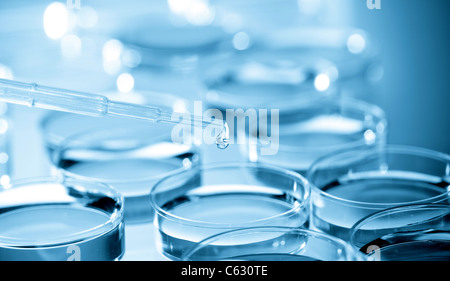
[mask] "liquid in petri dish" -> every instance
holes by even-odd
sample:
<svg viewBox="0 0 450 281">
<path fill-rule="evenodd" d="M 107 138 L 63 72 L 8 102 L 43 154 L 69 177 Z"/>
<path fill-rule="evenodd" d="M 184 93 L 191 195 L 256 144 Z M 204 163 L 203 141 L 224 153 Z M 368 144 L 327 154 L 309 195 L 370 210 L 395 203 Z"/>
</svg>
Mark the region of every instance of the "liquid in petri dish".
<svg viewBox="0 0 450 281">
<path fill-rule="evenodd" d="M 363 253 L 367 253 L 370 259 L 380 261 L 450 261 L 450 232 L 446 231 L 436 231 L 431 229 L 427 230 L 395 233 L 386 235 L 369 243 L 360 249 Z M 375 248 L 377 250 L 370 251 Z"/>
<path fill-rule="evenodd" d="M 124 245 L 123 224 L 119 223 L 112 230 L 102 230 L 99 226 L 106 223 L 111 218 L 104 212 L 97 209 L 71 205 L 58 205 L 50 204 L 41 206 L 33 206 L 7 211 L 0 214 L 0 260 L 9 261 L 21 260 L 30 261 L 61 261 L 74 260 L 111 261 L 120 259 L 124 252 Z M 91 232 L 96 227 L 97 231 Z M 89 231 L 89 236 L 84 232 Z"/>
<path fill-rule="evenodd" d="M 189 255 L 188 259 L 193 260 L 216 260 L 239 261 L 299 261 L 316 260 L 316 259 L 303 255 L 304 250 L 308 237 L 301 235 L 294 235 L 278 233 L 254 233 L 250 236 L 240 236 L 222 239 L 221 241 L 216 241 L 209 243 L 205 246 L 201 245 Z"/>
<path fill-rule="evenodd" d="M 366 144 L 371 145 L 377 142 L 382 141 L 382 137 L 375 134 L 376 129 L 374 125 L 370 123 L 366 125 L 365 121 L 343 116 L 336 114 L 323 114 L 302 120 L 294 120 L 294 122 L 288 122 L 288 120 L 279 126 L 279 147 L 278 152 L 274 155 L 266 155 L 257 151 L 257 159 L 252 159 L 251 151 L 255 149 L 250 145 L 249 157 L 251 161 L 254 161 L 272 164 L 290 169 L 304 175 L 312 163 L 320 157 L 328 153 L 338 150 Z M 257 145 L 258 132 L 252 132 L 250 137 Z"/>
<path fill-rule="evenodd" d="M 184 222 L 162 217 L 158 222 L 160 246 L 162 253 L 172 259 L 180 259 L 185 251 L 193 247 L 200 241 L 211 236 L 225 231 L 257 224 L 262 225 L 270 223 L 281 226 L 299 227 L 305 224 L 308 214 L 300 210 L 300 200 L 289 194 L 283 193 L 271 193 L 266 191 L 267 187 L 254 187 L 252 192 L 239 192 L 240 186 L 218 186 L 203 186 L 198 189 L 236 190 L 236 192 L 202 194 L 202 192 L 193 193 L 173 199 L 162 206 L 162 210 L 183 218 Z M 228 245 L 224 248 L 236 248 L 236 245 Z M 277 236 L 266 238 L 273 243 L 272 239 L 279 237 Z M 247 247 L 245 241 L 241 241 L 243 247 Z M 201 226 L 196 225 L 195 222 L 203 222 Z M 242 188 L 248 189 L 248 185 Z"/>
<path fill-rule="evenodd" d="M 227 261 L 320 261 L 320 260 L 306 256 L 291 254 L 261 254 L 257 255 L 247 255 L 231 257 L 223 260 Z"/>
<path fill-rule="evenodd" d="M 441 180 L 441 178 L 406 172 L 404 173 L 396 173 L 390 176 L 389 171 L 381 177 L 379 174 L 372 176 L 366 174 L 362 179 L 356 176 L 351 179 L 346 178 L 335 181 L 322 188 L 322 190 L 332 196 L 335 196 L 347 200 L 348 204 L 344 203 L 336 203 L 332 201 L 327 202 L 325 197 L 313 202 L 311 221 L 311 227 L 348 241 L 350 233 L 350 228 L 359 220 L 377 211 L 387 208 L 407 204 L 412 204 L 445 194 L 450 183 Z M 368 203 L 363 207 L 353 206 L 350 201 Z M 439 203 L 443 200 L 448 201 L 445 196 Z"/>
<path fill-rule="evenodd" d="M 157 181 L 169 173 L 179 169 L 190 167 L 194 162 L 198 161 L 198 156 L 191 146 L 167 142 L 162 142 L 143 147 L 128 150 L 124 149 L 119 150 L 94 148 L 90 149 L 74 149 L 70 150 L 58 161 L 58 167 L 69 173 L 107 183 L 123 194 L 125 201 L 125 220 L 129 222 L 139 222 L 152 221 L 154 212 L 149 203 L 149 194 L 152 187 Z"/>
</svg>

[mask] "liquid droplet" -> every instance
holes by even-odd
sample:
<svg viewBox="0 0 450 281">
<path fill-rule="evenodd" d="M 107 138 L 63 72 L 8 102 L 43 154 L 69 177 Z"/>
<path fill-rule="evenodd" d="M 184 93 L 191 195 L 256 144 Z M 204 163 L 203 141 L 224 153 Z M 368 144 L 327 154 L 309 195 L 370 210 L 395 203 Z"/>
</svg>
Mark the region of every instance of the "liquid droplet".
<svg viewBox="0 0 450 281">
<path fill-rule="evenodd" d="M 227 139 L 222 139 L 221 141 L 217 141 L 216 144 L 219 149 L 226 149 L 229 145 L 229 140 Z"/>
<path fill-rule="evenodd" d="M 224 149 L 228 147 L 230 142 L 229 139 L 229 131 L 228 126 L 225 122 L 222 130 L 218 135 L 216 139 L 216 144 L 219 149 Z"/>
</svg>

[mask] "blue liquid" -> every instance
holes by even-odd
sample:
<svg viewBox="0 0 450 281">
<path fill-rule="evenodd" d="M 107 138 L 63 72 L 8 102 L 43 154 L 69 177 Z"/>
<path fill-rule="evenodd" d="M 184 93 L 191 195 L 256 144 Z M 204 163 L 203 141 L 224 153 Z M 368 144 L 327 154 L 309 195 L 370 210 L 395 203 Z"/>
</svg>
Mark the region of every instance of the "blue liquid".
<svg viewBox="0 0 450 281">
<path fill-rule="evenodd" d="M 312 209 L 311 223 L 311 227 L 348 241 L 350 233 L 350 228 L 358 221 L 364 217 L 387 208 L 407 204 L 412 204 L 445 194 L 447 190 L 446 186 L 450 186 L 449 183 L 441 182 L 437 182 L 435 178 L 413 173 L 401 173 L 399 177 L 394 177 L 390 173 L 386 173 L 383 177 L 372 177 L 368 176 L 362 179 L 339 180 L 321 189 L 331 195 L 347 200 L 367 203 L 371 203 L 374 205 L 355 206 L 350 203 L 337 203 L 334 201 L 323 198 L 314 201 Z M 433 203 L 448 203 L 448 198 L 444 196 L 434 200 Z"/>
<path fill-rule="evenodd" d="M 250 137 L 254 144 L 249 144 L 250 150 L 258 152 L 253 155 L 248 152 L 251 161 L 272 164 L 296 171 L 304 176 L 307 170 L 313 162 L 320 157 L 333 151 L 354 147 L 365 144 L 370 145 L 382 141 L 382 136 L 375 136 L 376 129 L 373 124 L 366 124 L 361 120 L 350 118 L 336 114 L 322 114 L 320 115 L 316 112 L 309 112 L 313 116 L 298 116 L 294 113 L 291 121 L 288 117 L 283 117 L 287 120 L 279 126 L 279 148 L 277 153 L 273 155 L 265 155 L 260 151 L 263 147 L 258 138 L 258 132 L 251 132 Z M 368 134 L 365 133 L 370 130 Z"/>
<path fill-rule="evenodd" d="M 117 150 L 98 147 L 94 147 L 87 149 L 74 149 L 68 150 L 58 162 L 58 167 L 64 169 L 66 172 L 87 178 L 94 181 L 105 182 L 123 194 L 125 201 L 125 221 L 128 223 L 139 223 L 152 221 L 154 212 L 149 202 L 149 193 L 154 184 L 168 174 L 176 170 L 191 166 L 194 162 L 198 161 L 198 155 L 192 150 L 190 146 L 166 142 L 158 143 L 132 149 L 119 149 Z"/>
<path fill-rule="evenodd" d="M 384 261 L 450 261 L 450 232 L 446 231 L 433 231 L 429 230 L 427 231 L 407 232 L 388 234 L 368 244 L 360 250 L 366 254 L 367 252 L 371 260 Z M 369 246 L 373 247 L 374 245 L 378 247 L 376 251 L 370 252 L 367 247 Z"/>
<path fill-rule="evenodd" d="M 300 203 L 298 199 L 288 194 L 280 194 L 276 195 L 264 192 L 264 187 L 255 187 L 255 193 L 246 193 L 234 192 L 211 194 L 199 194 L 177 198 L 165 204 L 162 208 L 172 214 L 183 218 L 184 222 L 177 221 L 170 218 L 159 217 L 157 223 L 159 230 L 158 244 L 162 253 L 171 259 L 178 260 L 189 249 L 193 247 L 201 240 L 224 231 L 243 227 L 271 225 L 297 227 L 303 226 L 306 222 L 308 216 L 307 211 L 299 208 Z M 201 221 L 204 225 L 199 227 L 189 221 Z M 218 190 L 227 189 L 227 186 L 214 186 Z M 239 190 L 238 186 L 234 186 L 236 191 Z"/>
<path fill-rule="evenodd" d="M 124 241 L 123 224 L 120 223 L 112 229 L 99 228 L 99 226 L 107 222 L 110 218 L 105 212 L 96 209 L 69 205 L 51 205 L 32 206 L 4 212 L 0 216 L 0 260 L 7 261 L 61 261 L 74 260 L 111 261 L 120 259 L 124 251 Z"/>
</svg>

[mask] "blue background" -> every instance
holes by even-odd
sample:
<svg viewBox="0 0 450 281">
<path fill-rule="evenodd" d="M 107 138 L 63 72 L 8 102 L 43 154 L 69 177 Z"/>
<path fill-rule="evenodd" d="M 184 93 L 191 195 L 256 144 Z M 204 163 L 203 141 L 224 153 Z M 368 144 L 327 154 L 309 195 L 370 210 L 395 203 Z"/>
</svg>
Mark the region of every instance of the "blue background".
<svg viewBox="0 0 450 281">
<path fill-rule="evenodd" d="M 382 10 L 368 10 L 365 0 L 331 0 L 338 25 L 362 28 L 370 33 L 378 43 L 385 74 L 379 85 L 379 90 L 373 100 L 386 111 L 389 123 L 389 143 L 413 145 L 450 153 L 450 94 L 449 87 L 450 43 L 449 34 L 450 20 L 448 16 L 450 5 L 448 0 L 419 1 L 395 0 L 382 0 Z M 115 78 L 104 74 L 92 75 L 101 72 L 101 67 L 91 61 L 89 55 L 79 63 L 60 61 L 59 43 L 46 37 L 42 27 L 42 14 L 50 1 L 20 0 L 16 1 L 0 1 L 0 63 L 9 66 L 13 71 L 16 79 L 28 82 L 34 82 L 90 92 L 101 92 L 115 89 Z M 10 144 L 10 162 L 12 176 L 17 178 L 44 175 L 50 172 L 42 142 L 39 121 L 46 110 L 16 106 L 10 106 L 11 111 Z M 99 31 L 107 31 L 123 23 L 121 19 L 144 7 L 134 6 L 127 1 L 102 1 L 82 0 L 82 5 L 99 6 L 99 11 L 105 11 L 104 17 L 99 17 Z M 146 1 L 145 8 L 152 10 L 151 5 L 161 1 Z M 174 84 L 172 91 L 187 89 Z M 283 12 L 277 16 L 283 19 Z M 266 1 L 257 1 L 262 5 Z M 226 153 L 214 151 L 220 154 Z"/>
</svg>

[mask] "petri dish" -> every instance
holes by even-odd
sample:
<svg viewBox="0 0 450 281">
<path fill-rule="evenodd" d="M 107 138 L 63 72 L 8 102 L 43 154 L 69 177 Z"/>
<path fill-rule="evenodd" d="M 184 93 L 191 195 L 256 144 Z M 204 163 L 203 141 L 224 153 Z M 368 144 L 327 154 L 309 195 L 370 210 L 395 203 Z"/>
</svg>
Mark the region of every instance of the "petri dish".
<svg viewBox="0 0 450 281">
<path fill-rule="evenodd" d="M 171 260 L 180 260 L 189 248 L 193 247 L 200 241 L 216 234 L 226 231 L 245 227 L 266 226 L 303 227 L 308 225 L 310 192 L 308 182 L 301 176 L 293 172 L 276 167 L 247 163 L 218 163 L 198 167 L 167 177 L 155 185 L 151 192 L 151 203 L 155 210 L 156 241 L 158 250 Z"/>
<path fill-rule="evenodd" d="M 279 109 L 281 114 L 294 111 L 299 103 L 312 97 L 334 95 L 334 89 L 327 89 L 322 93 L 316 89 L 315 82 L 316 76 L 336 68 L 332 62 L 321 57 L 305 55 L 300 52 L 291 53 L 275 49 L 255 49 L 227 55 L 225 58 L 203 68 L 199 74 L 203 90 L 199 95 L 212 107 L 222 110 L 237 108 L 245 109 L 254 108 Z"/>
<path fill-rule="evenodd" d="M 199 151 L 193 143 L 173 141 L 171 136 L 173 125 L 165 123 L 155 123 L 124 118 L 78 116 L 67 113 L 52 113 L 42 121 L 43 135 L 52 165 L 53 173 L 60 174 L 86 181 L 105 183 L 112 186 L 122 194 L 125 202 L 124 217 L 126 232 L 126 251 L 122 260 L 158 260 L 162 258 L 155 250 L 151 239 L 147 233 L 153 233 L 153 223 L 154 211 L 149 202 L 149 196 L 152 186 L 161 179 L 173 173 L 177 173 L 198 164 L 201 160 Z M 147 92 L 141 95 L 126 94 L 123 98 L 128 99 L 136 98 L 132 102 L 143 104 L 152 103 L 168 110 L 183 113 L 188 105 L 186 101 L 175 96 L 158 93 Z"/>
<path fill-rule="evenodd" d="M 61 173 L 65 175 L 90 181 L 108 183 L 122 193 L 127 203 L 125 210 L 125 220 L 129 223 L 148 221 L 153 220 L 153 210 L 147 202 L 150 190 L 154 183 L 173 172 L 187 168 L 199 161 L 199 153 L 195 146 L 187 140 L 173 141 L 171 135 L 174 125 L 163 123 L 157 123 L 118 117 L 100 117 L 80 116 L 68 113 L 52 113 L 42 120 L 43 138 L 48 151 L 50 161 L 56 173 Z M 188 103 L 184 100 L 175 96 L 159 93 L 148 92 L 136 96 L 132 102 L 143 104 L 153 104 L 164 109 L 167 108 L 168 112 L 185 112 Z"/>
<path fill-rule="evenodd" d="M 450 156 L 442 153 L 418 147 L 387 145 L 379 148 L 364 148 L 342 151 L 325 156 L 314 163 L 309 170 L 307 176 L 312 186 L 312 200 L 310 225 L 312 229 L 321 230 L 349 242 L 351 227 L 361 219 L 376 212 L 395 207 L 414 204 L 449 203 L 450 181 L 449 174 Z"/>
<path fill-rule="evenodd" d="M 103 130 L 110 130 L 118 128 L 129 128 L 144 129 L 149 126 L 156 126 L 155 124 L 144 120 L 108 116 L 100 117 L 94 117 L 63 112 L 51 111 L 40 120 L 40 127 L 45 147 L 51 156 L 55 149 L 59 149 L 68 138 L 77 136 L 88 131 Z M 163 92 L 143 91 L 135 90 L 129 93 L 113 92 L 101 93 L 111 100 L 131 103 L 141 105 L 155 106 L 166 112 L 183 113 L 189 112 L 190 108 L 190 104 L 187 100 L 175 95 Z"/>
<path fill-rule="evenodd" d="M 379 49 L 376 41 L 366 30 L 350 27 L 345 27 L 294 26 L 266 33 L 258 38 L 254 44 L 260 49 L 273 50 L 273 49 L 292 54 L 300 53 L 306 56 L 325 59 L 333 64 L 333 68 L 329 68 L 326 72 L 323 72 L 338 89 L 339 87 L 340 95 L 359 99 L 372 100 L 374 94 L 377 90 L 376 84 L 383 79 L 384 69 L 381 61 Z"/>
<path fill-rule="evenodd" d="M 125 65 L 129 64 L 127 58 L 129 53 L 138 58 L 136 66 L 133 62 L 132 66 L 145 70 L 148 78 L 154 83 L 160 83 L 158 79 L 167 77 L 172 79 L 185 78 L 194 78 L 194 76 L 182 77 L 194 72 L 205 62 L 219 54 L 228 51 L 232 35 L 224 30 L 224 28 L 216 14 L 214 4 L 204 1 L 192 3 L 188 5 L 174 1 L 163 1 L 149 4 L 144 2 L 136 4 L 141 7 L 121 20 L 123 24 L 117 24 L 115 28 L 110 32 L 110 36 L 121 42 L 125 51 L 122 60 Z M 167 86 L 175 81 L 164 81 Z M 181 82 L 177 80 L 177 85 Z"/>
<path fill-rule="evenodd" d="M 108 185 L 81 181 L 75 179 L 50 177 L 48 178 L 33 178 L 14 181 L 9 184 L 0 187 L 0 260 L 9 261 L 113 261 L 120 260 L 124 252 L 123 196 Z"/>
<path fill-rule="evenodd" d="M 353 226 L 351 230 L 351 244 L 363 253 L 367 255 L 367 260 L 382 261 L 450 261 L 450 204 L 420 204 L 418 205 L 410 205 L 392 208 L 378 212 L 362 219 Z"/>
<path fill-rule="evenodd" d="M 363 146 L 374 147 L 382 145 L 386 142 L 387 130 L 387 122 L 384 111 L 377 106 L 363 101 L 347 98 L 314 98 L 297 105 L 296 110 L 289 114 L 281 115 L 281 109 L 278 123 L 274 123 L 273 115 L 268 114 L 266 122 L 260 122 L 258 127 L 252 129 L 249 125 L 246 132 L 240 135 L 248 134 L 247 143 L 240 146 L 242 153 L 252 162 L 272 164 L 293 170 L 304 175 L 312 163 L 319 158 L 335 151 Z"/>
<path fill-rule="evenodd" d="M 364 255 L 356 250 L 348 243 L 327 234 L 306 229 L 293 228 L 287 227 L 251 227 L 225 232 L 208 238 L 198 243 L 193 249 L 189 250 L 183 258 L 186 261 L 364 261 Z"/>
<path fill-rule="evenodd" d="M 67 139 L 60 149 L 53 152 L 53 162 L 58 172 L 64 175 L 88 181 L 105 183 L 110 185 L 123 194 L 126 204 L 125 211 L 125 222 L 132 223 L 150 222 L 153 218 L 153 210 L 148 201 L 151 188 L 161 179 L 172 174 L 188 169 L 200 162 L 199 153 L 193 145 L 172 142 L 170 138 L 170 127 L 159 123 L 155 126 L 148 126 L 144 128 L 120 128 L 96 131 L 88 131 L 75 137 Z"/>
<path fill-rule="evenodd" d="M 309 98 L 334 95 L 364 100 L 375 103 L 374 94 L 377 90 L 376 83 L 382 79 L 384 71 L 377 55 L 377 50 L 369 35 L 363 30 L 356 29 L 308 28 L 287 28 L 266 33 L 251 40 L 255 41 L 247 49 L 229 54 L 221 60 L 217 59 L 214 64 L 205 67 L 200 73 L 203 90 L 201 94 L 202 98 L 214 107 L 221 109 L 236 108 L 277 108 L 281 113 L 296 109 L 297 103 Z"/>
</svg>

